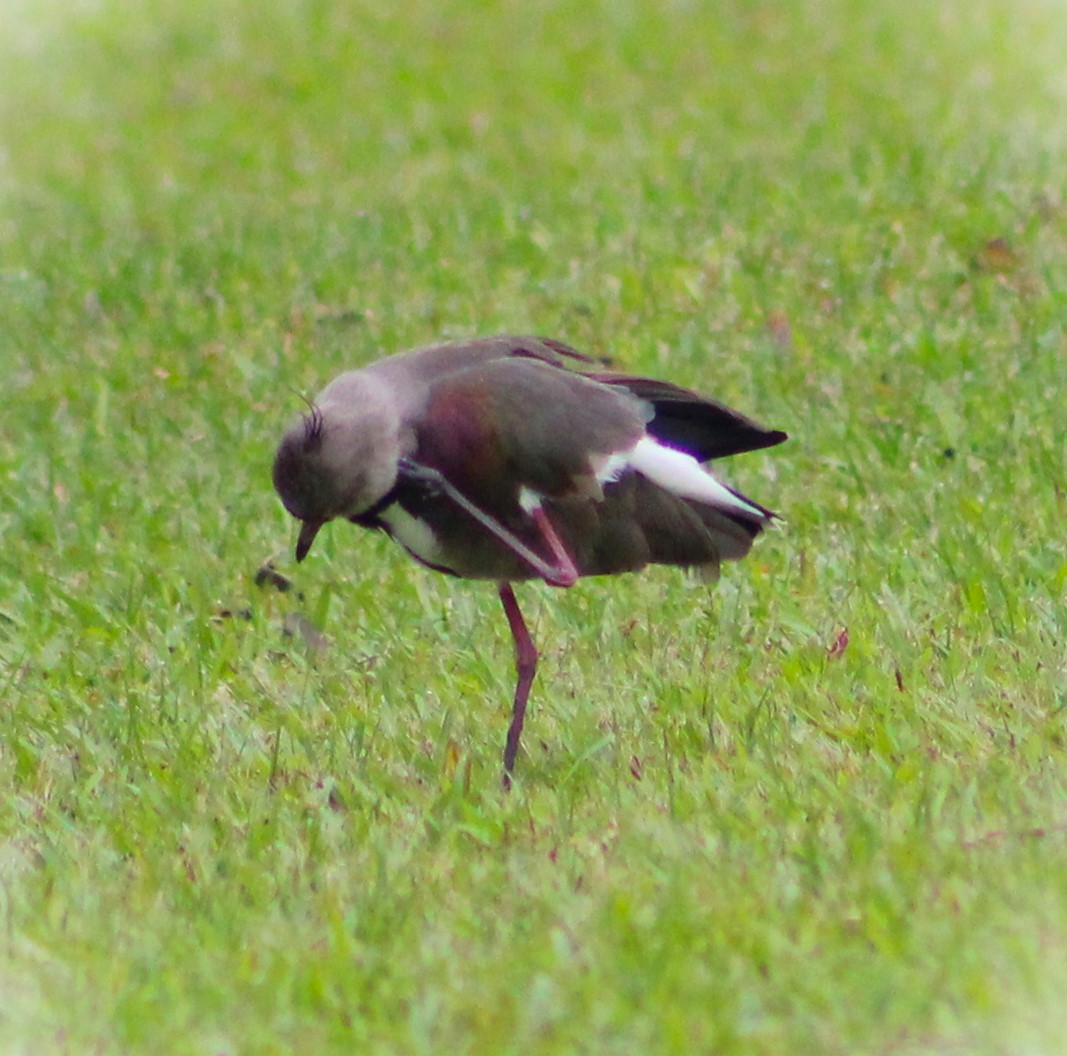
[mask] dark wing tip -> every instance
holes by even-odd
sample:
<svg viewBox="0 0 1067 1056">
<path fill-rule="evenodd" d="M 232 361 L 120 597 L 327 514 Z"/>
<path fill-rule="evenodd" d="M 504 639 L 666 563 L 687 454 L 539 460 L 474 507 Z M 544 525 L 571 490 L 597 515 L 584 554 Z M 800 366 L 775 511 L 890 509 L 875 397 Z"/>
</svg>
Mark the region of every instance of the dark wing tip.
<svg viewBox="0 0 1067 1056">
<path fill-rule="evenodd" d="M 761 447 L 768 447 L 775 446 L 785 441 L 789 438 L 787 433 L 781 430 L 765 430 L 765 435 Z"/>
</svg>

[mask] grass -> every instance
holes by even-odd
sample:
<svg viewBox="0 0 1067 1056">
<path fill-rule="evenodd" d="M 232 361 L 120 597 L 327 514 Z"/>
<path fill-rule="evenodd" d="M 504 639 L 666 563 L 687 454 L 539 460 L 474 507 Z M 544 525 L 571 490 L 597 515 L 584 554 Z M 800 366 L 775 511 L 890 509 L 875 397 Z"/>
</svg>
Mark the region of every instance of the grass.
<svg viewBox="0 0 1067 1056">
<path fill-rule="evenodd" d="M 1064 15 L 1055 3 L 682 3 L 354 3 L 9 3 L 0 15 L 0 340 L 7 408 L 0 424 L 0 680 L 0 1046 L 5 1052 L 1056 1053 L 1062 1046 L 1067 947 L 1065 354 Z M 270 489 L 272 447 L 300 401 L 342 368 L 434 338 L 534 330 L 715 394 L 793 437 L 785 447 L 735 461 L 734 480 L 787 519 L 714 588 L 670 570 L 521 594 L 543 653 L 515 792 L 501 795 L 498 768 L 513 674 L 504 623 L 490 589 L 436 578 L 368 534 L 332 525 L 299 573 L 292 563 L 293 528 Z M 269 557 L 296 582 L 294 595 L 256 588 L 254 572 Z M 282 633 L 295 612 L 326 633 L 324 650 Z"/>
</svg>

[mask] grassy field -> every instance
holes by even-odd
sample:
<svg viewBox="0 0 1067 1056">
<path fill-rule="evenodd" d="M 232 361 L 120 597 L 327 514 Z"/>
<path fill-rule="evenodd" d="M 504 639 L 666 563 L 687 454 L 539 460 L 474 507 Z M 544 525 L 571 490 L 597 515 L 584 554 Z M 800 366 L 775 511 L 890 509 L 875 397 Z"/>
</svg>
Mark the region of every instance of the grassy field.
<svg viewBox="0 0 1067 1056">
<path fill-rule="evenodd" d="M 1058 1054 L 1067 1028 L 1067 338 L 1067 12 L 1051 0 L 692 2 L 455 1 L 18 2 L 0 7 L 0 472 L 0 1053 L 385 1053 Z M 792 436 L 784 447 L 735 460 L 731 478 L 786 519 L 714 587 L 672 571 L 519 592 L 543 652 L 514 793 L 502 795 L 498 770 L 512 685 L 511 647 L 493 590 L 422 571 L 381 538 L 333 524 L 297 571 L 293 527 L 269 484 L 274 444 L 300 402 L 340 369 L 435 338 L 501 331 L 538 332 L 712 393 Z M 255 586 L 268 558 L 296 584 L 288 595 Z"/>
</svg>

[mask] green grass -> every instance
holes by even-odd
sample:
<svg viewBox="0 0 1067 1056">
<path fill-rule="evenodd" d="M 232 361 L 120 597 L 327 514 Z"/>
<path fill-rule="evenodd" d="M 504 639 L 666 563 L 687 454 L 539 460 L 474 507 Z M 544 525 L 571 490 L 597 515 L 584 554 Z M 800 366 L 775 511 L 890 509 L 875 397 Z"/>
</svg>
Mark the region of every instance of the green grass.
<svg viewBox="0 0 1067 1056">
<path fill-rule="evenodd" d="M 16 1053 L 1060 1053 L 1067 977 L 1067 428 L 1066 15 L 1052 0 L 887 5 L 859 0 L 646 4 L 637 0 L 361 3 L 8 3 L 0 21 L 0 354 L 6 394 L 0 428 L 0 1051 Z M 784 448 L 735 460 L 732 479 L 787 518 L 714 588 L 671 570 L 520 593 L 543 651 L 515 792 L 501 794 L 498 769 L 512 684 L 510 645 L 492 590 L 423 572 L 383 540 L 334 524 L 298 572 L 291 559 L 294 529 L 269 486 L 273 445 L 300 402 L 339 370 L 430 339 L 504 330 L 540 332 L 715 394 L 792 436 Z M 310 652 L 282 626 L 297 611 L 325 632 L 328 648 Z M 269 557 L 296 582 L 292 595 L 257 589 L 254 572 Z"/>
</svg>

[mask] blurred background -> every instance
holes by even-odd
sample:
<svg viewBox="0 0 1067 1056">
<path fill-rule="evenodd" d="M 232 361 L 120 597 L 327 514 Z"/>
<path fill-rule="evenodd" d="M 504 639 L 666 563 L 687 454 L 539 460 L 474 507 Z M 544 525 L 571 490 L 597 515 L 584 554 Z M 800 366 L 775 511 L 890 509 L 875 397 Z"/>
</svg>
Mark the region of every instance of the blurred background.
<svg viewBox="0 0 1067 1056">
<path fill-rule="evenodd" d="M 1059 1051 L 1067 907 L 1064 896 L 1065 512 L 1067 11 L 1053 0 L 881 4 L 867 0 L 538 0 L 4 2 L 0 7 L 0 531 L 0 908 L 0 1042 L 14 1051 L 463 1051 L 978 1052 Z M 510 674 L 493 596 L 419 571 L 383 542 L 335 525 L 286 596 L 255 586 L 265 559 L 292 576 L 293 528 L 269 486 L 274 443 L 302 402 L 338 371 L 425 341 L 502 331 L 535 332 L 709 393 L 791 436 L 789 444 L 728 466 L 739 486 L 786 518 L 712 593 L 668 572 L 532 596 L 546 658 L 535 694 L 525 791 L 501 802 L 496 764 Z"/>
</svg>

